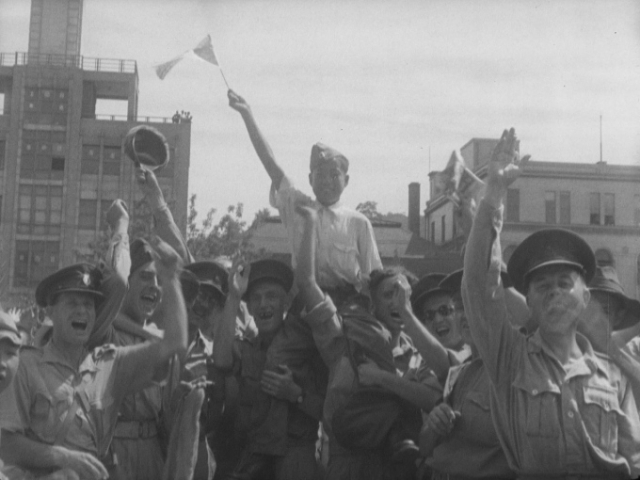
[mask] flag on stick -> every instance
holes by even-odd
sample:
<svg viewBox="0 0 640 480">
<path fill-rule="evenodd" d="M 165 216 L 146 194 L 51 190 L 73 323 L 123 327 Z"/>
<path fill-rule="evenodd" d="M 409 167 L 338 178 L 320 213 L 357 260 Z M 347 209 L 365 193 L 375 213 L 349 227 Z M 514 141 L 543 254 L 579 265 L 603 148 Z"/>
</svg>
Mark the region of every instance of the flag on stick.
<svg viewBox="0 0 640 480">
<path fill-rule="evenodd" d="M 229 86 L 218 59 L 213 48 L 211 37 L 209 33 L 196 47 L 181 54 L 169 61 L 155 66 L 156 73 L 161 80 L 163 80 L 172 68 L 190 53 L 192 53 L 203 60 L 219 67 L 221 73 L 224 81 L 228 89 Z"/>
</svg>

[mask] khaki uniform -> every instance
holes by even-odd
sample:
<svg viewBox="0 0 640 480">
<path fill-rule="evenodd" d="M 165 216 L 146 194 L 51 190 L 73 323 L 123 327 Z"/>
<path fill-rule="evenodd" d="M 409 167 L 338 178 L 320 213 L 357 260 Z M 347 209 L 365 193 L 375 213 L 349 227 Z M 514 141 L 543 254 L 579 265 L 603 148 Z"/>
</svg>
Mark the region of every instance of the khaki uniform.
<svg viewBox="0 0 640 480">
<path fill-rule="evenodd" d="M 578 333 L 576 342 L 584 355 L 569 367 L 564 368 L 544 345 L 538 332 L 527 337 L 512 328 L 500 278 L 501 253 L 499 236 L 502 225 L 502 209 L 494 210 L 489 204 L 481 202 L 467 246 L 462 293 L 473 337 L 492 384 L 491 407 L 496 430 L 510 466 L 522 478 L 547 478 L 551 476 L 595 476 L 599 478 L 635 478 L 640 472 L 640 421 L 635 400 L 627 381 L 618 368 L 606 358 L 595 354 L 588 340 Z"/>
</svg>

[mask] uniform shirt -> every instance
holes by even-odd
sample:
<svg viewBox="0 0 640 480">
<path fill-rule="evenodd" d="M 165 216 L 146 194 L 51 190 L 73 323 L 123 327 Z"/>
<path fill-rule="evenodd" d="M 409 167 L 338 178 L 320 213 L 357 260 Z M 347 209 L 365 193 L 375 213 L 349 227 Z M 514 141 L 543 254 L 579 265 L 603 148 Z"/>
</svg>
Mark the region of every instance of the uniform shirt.
<svg viewBox="0 0 640 480">
<path fill-rule="evenodd" d="M 296 189 L 290 179 L 284 176 L 277 191 L 272 187 L 270 195 L 270 205 L 279 210 L 282 221 L 287 231 L 294 270 L 300 246 L 304 225 L 303 219 L 295 211 L 296 202 L 301 201 L 317 210 L 319 219 L 317 250 L 316 255 L 316 277 L 321 288 L 333 288 L 351 285 L 361 292 L 365 287 L 371 272 L 376 269 L 381 269 L 382 265 L 370 220 L 360 213 L 345 207 L 339 202 L 326 207 Z"/>
<path fill-rule="evenodd" d="M 527 337 L 511 327 L 504 291 L 500 281 L 501 251 L 499 237 L 502 225 L 502 209 L 496 210 L 483 201 L 478 210 L 467 245 L 462 292 L 471 331 L 492 383 L 491 407 L 497 433 L 510 466 L 521 475 L 585 475 L 592 474 L 636 477 L 640 472 L 640 421 L 635 401 L 626 379 L 612 362 L 595 354 L 588 340 L 577 333 L 578 346 L 584 355 L 577 361 L 564 367 L 543 344 L 539 332 Z"/>
<path fill-rule="evenodd" d="M 312 368 L 296 369 L 306 373 L 309 378 L 301 379 L 294 374 L 294 380 L 303 390 L 302 403 L 296 404 L 269 395 L 262 390 L 260 382 L 264 369 L 268 368 L 267 357 L 268 346 L 259 336 L 254 338 L 236 338 L 234 347 L 235 357 L 233 370 L 239 384 L 237 431 L 246 437 L 246 450 L 250 452 L 280 456 L 285 455 L 289 446 L 295 445 L 314 444 L 317 439 L 318 423 L 322 398 L 311 386 L 315 373 Z"/>
<path fill-rule="evenodd" d="M 491 387 L 490 380 L 481 358 L 476 358 L 459 365 L 455 365 L 450 368 L 444 390 L 444 401 L 455 411 L 461 412 L 461 417 L 457 419 L 453 429 L 449 435 L 440 438 L 427 463 L 436 471 L 455 476 L 478 478 L 507 478 L 516 476 L 509 467 L 493 425 L 490 409 L 490 395 Z"/>
<path fill-rule="evenodd" d="M 9 431 L 22 433 L 39 442 L 53 444 L 75 397 L 79 405 L 75 413 L 75 417 L 61 445 L 68 448 L 94 454 L 100 458 L 105 455 L 112 436 L 118 411 L 125 395 L 141 388 L 151 379 L 153 359 L 149 357 L 148 350 L 138 346 L 117 348 L 111 345 L 96 348 L 93 352 L 88 352 L 77 371 L 69 364 L 51 342 L 42 349 L 25 349 L 21 352 L 18 370 L 12 385 L 13 395 L 7 397 L 13 400 L 0 406 L 2 428 Z"/>
</svg>

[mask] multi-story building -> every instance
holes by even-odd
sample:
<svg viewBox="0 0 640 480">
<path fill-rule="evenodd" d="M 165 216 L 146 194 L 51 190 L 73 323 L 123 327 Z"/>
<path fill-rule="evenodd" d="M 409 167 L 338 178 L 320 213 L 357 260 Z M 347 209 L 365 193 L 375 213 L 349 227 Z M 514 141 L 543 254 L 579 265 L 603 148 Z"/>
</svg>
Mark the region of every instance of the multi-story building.
<svg viewBox="0 0 640 480">
<path fill-rule="evenodd" d="M 541 228 L 566 228 L 579 234 L 589 243 L 595 252 L 598 264 L 614 266 L 628 295 L 637 297 L 640 277 L 640 166 L 615 165 L 599 162 L 594 164 L 530 161 L 523 167 L 521 176 L 516 180 L 508 191 L 505 209 L 505 222 L 501 239 L 505 262 L 519 243 L 530 234 Z M 425 212 L 428 228 L 428 238 L 437 245 L 459 247 L 464 240 L 460 231 L 456 231 L 453 206 L 436 187 L 433 172 L 431 176 L 431 194 Z M 481 178 L 486 177 L 487 163 L 498 140 L 473 139 L 460 150 L 467 165 Z"/>
<path fill-rule="evenodd" d="M 127 131 L 141 123 L 151 124 L 166 136 L 170 147 L 171 159 L 167 167 L 156 173 L 179 226 L 186 229 L 187 196 L 190 147 L 190 122 L 175 123 L 170 119 L 138 116 L 138 74 L 136 61 L 83 57 L 80 53 L 82 14 L 82 0 L 32 0 L 28 52 L 0 53 L 0 236 L 0 292 L 26 293 L 41 279 L 62 266 L 76 262 L 80 254 L 87 253 L 90 243 L 96 240 L 104 226 L 104 214 L 114 199 L 121 198 L 131 207 L 140 199 L 140 193 L 135 185 L 133 164 L 124 156 L 122 143 Z M 97 108 L 103 100 L 117 100 L 126 103 L 126 116 L 96 115 Z"/>
</svg>

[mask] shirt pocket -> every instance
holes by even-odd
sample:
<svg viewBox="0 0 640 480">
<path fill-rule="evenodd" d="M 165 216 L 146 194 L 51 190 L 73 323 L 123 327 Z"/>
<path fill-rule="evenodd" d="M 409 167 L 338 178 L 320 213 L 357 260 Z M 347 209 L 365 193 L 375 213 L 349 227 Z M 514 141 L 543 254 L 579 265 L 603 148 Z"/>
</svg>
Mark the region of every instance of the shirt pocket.
<svg viewBox="0 0 640 480">
<path fill-rule="evenodd" d="M 54 400 L 50 395 L 46 395 L 42 393 L 36 393 L 34 399 L 30 412 L 31 417 L 29 423 L 29 428 L 42 440 L 46 442 L 52 442 L 55 424 L 54 418 L 55 416 L 55 404 Z"/>
<path fill-rule="evenodd" d="M 525 381 L 525 383 L 514 382 L 516 393 L 519 397 L 517 401 L 520 406 L 520 410 L 515 414 L 519 415 L 518 422 L 522 422 L 522 415 L 525 414 L 526 418 L 525 432 L 527 436 L 534 438 L 558 438 L 560 434 L 560 424 L 559 420 L 558 407 L 560 400 L 560 393 L 556 386 L 547 384 L 537 385 Z"/>
<path fill-rule="evenodd" d="M 586 385 L 583 392 L 584 397 L 584 410 L 582 413 L 582 418 L 592 442 L 604 452 L 611 457 L 615 457 L 618 447 L 618 416 L 623 416 L 624 414 L 620 408 L 616 389 L 604 386 Z"/>
<path fill-rule="evenodd" d="M 472 391 L 467 394 L 466 399 L 470 408 L 480 410 L 484 413 L 490 412 L 490 404 L 489 395 L 483 392 Z"/>
</svg>

